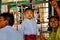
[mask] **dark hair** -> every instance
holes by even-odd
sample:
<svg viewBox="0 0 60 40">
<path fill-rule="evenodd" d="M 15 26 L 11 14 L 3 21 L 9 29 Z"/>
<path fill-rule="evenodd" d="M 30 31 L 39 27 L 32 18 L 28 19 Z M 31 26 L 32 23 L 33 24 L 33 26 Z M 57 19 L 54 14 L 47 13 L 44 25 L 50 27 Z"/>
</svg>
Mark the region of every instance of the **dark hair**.
<svg viewBox="0 0 60 40">
<path fill-rule="evenodd" d="M 23 11 L 26 12 L 28 10 L 32 10 L 34 13 L 34 9 L 30 8 L 27 8 Z"/>
<path fill-rule="evenodd" d="M 13 26 L 14 22 L 14 18 L 13 14 L 7 12 L 5 13 L 0 14 L 0 18 L 2 15 L 4 18 L 4 20 L 8 20 L 10 26 Z"/>
<path fill-rule="evenodd" d="M 56 18 L 59 22 L 59 17 L 57 16 L 52 16 L 48 18 L 50 22 L 51 17 L 52 18 Z"/>
</svg>

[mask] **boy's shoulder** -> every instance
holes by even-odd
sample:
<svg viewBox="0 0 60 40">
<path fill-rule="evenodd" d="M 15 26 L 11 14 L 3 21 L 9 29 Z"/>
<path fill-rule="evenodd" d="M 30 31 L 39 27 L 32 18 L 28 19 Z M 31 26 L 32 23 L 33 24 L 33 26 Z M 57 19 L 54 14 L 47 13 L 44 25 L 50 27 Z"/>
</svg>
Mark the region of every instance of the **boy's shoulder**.
<svg viewBox="0 0 60 40">
<path fill-rule="evenodd" d="M 8 31 L 12 32 L 13 31 L 17 31 L 13 28 L 11 27 L 13 26 L 5 26 L 5 27 L 0 30 L 2 30 L 8 32 Z"/>
</svg>

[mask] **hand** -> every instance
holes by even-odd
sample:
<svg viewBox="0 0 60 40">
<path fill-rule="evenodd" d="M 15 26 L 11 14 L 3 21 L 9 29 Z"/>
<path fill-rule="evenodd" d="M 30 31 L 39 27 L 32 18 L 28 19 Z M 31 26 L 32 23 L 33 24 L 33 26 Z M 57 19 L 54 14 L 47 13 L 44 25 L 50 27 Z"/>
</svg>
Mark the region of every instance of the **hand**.
<svg viewBox="0 0 60 40">
<path fill-rule="evenodd" d="M 58 6 L 56 0 L 54 0 L 49 3 L 55 8 L 59 7 Z"/>
<path fill-rule="evenodd" d="M 40 35 L 40 40 L 46 40 L 43 34 L 41 32 Z"/>
</svg>

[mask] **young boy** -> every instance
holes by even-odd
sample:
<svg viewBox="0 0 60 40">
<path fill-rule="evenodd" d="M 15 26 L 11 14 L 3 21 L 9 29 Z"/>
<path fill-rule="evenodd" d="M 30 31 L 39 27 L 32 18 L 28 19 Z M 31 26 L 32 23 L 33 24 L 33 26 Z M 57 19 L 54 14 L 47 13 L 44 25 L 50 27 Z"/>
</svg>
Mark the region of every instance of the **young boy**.
<svg viewBox="0 0 60 40">
<path fill-rule="evenodd" d="M 36 35 L 39 35 L 39 33 L 37 25 L 33 18 L 34 14 L 34 13 L 33 9 L 29 8 L 27 8 L 24 12 L 24 17 L 25 17 L 24 21 L 23 21 L 21 26 L 21 30 L 20 30 L 24 36 L 24 39 L 27 40 L 36 40 Z"/>
<path fill-rule="evenodd" d="M 21 40 L 20 34 L 14 29 L 12 27 L 14 23 L 14 18 L 13 14 L 7 13 L 2 13 L 4 14 L 0 14 L 0 40 Z"/>
</svg>

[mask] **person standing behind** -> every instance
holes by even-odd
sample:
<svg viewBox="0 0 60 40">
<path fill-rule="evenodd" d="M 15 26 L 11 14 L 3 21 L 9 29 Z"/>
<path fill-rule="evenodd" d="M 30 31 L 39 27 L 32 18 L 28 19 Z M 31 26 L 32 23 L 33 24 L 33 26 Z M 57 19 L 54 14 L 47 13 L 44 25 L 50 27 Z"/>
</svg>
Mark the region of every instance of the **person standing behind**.
<svg viewBox="0 0 60 40">
<path fill-rule="evenodd" d="M 20 33 L 21 31 L 24 36 L 24 40 L 36 40 L 36 36 L 40 34 L 39 33 L 37 25 L 34 19 L 33 20 L 34 13 L 33 9 L 29 8 L 27 8 L 24 12 L 24 16 L 25 18 L 21 25 Z"/>
<path fill-rule="evenodd" d="M 50 35 L 48 39 L 46 40 L 60 40 L 60 29 L 59 18 L 55 16 L 51 16 L 49 19 L 49 26 L 52 27 L 52 30 Z"/>
<path fill-rule="evenodd" d="M 0 40 L 21 40 L 21 37 L 19 33 L 17 32 L 19 31 L 17 31 L 13 28 L 12 27 L 14 23 L 14 18 L 13 14 L 11 14 L 7 12 L 7 13 L 0 14 Z"/>
</svg>

